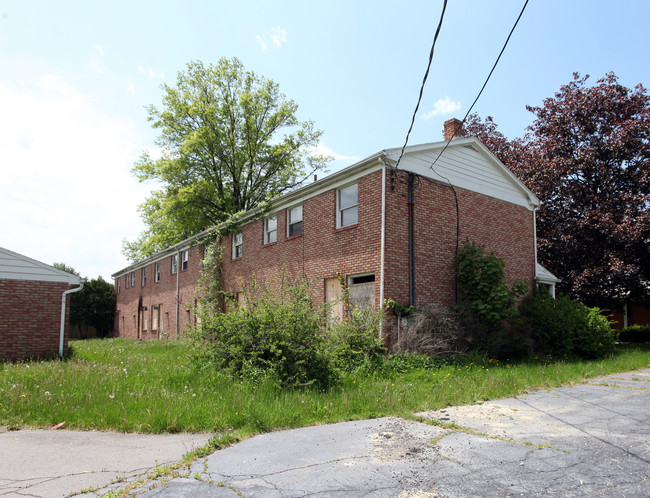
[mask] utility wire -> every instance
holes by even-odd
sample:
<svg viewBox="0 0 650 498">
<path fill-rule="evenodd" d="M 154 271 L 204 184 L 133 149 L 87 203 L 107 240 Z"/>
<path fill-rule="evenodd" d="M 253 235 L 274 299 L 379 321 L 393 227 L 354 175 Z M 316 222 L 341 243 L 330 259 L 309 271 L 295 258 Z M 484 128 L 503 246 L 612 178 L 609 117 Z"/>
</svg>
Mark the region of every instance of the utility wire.
<svg viewBox="0 0 650 498">
<path fill-rule="evenodd" d="M 438 155 L 430 167 L 433 172 L 433 167 L 448 147 L 453 139 L 457 131 L 461 129 L 476 103 L 480 97 L 493 73 L 501 57 L 504 52 L 513 33 L 526 8 L 528 4 L 529 0 L 526 0 L 517 19 L 516 20 L 500 52 L 495 62 L 482 87 L 463 119 L 460 126 L 455 128 L 452 135 L 441 152 Z M 434 172 L 449 182 L 450 181 L 434 171 Z"/>
<path fill-rule="evenodd" d="M 410 134 L 413 128 L 416 117 L 423 94 L 424 87 L 428 77 L 434 53 L 435 46 L 439 35 L 447 5 L 447 0 L 444 0 L 443 7 L 438 25 L 435 33 L 430 52 L 428 64 L 421 86 L 417 103 L 412 118 L 410 126 L 407 133 L 403 147 L 402 147 L 400 155 L 394 167 L 395 171 L 398 167 L 408 142 Z"/>
</svg>

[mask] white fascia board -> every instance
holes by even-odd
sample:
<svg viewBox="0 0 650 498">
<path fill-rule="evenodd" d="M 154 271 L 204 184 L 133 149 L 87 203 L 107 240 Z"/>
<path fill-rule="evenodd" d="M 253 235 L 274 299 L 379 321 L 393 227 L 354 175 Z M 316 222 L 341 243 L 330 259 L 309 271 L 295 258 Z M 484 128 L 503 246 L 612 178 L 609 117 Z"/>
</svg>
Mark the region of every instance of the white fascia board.
<svg viewBox="0 0 650 498">
<path fill-rule="evenodd" d="M 210 238 L 210 234 L 218 227 L 211 227 L 174 245 L 169 247 L 133 264 L 114 273 L 110 276 L 114 280 L 122 276 L 131 272 L 147 266 L 153 263 L 161 261 L 171 255 L 176 254 L 182 251 L 187 250 L 196 245 L 201 243 L 206 239 Z"/>
<path fill-rule="evenodd" d="M 4 279 L 37 281 L 56 282 L 67 283 L 71 285 L 79 285 L 82 279 L 79 276 L 69 273 L 23 255 L 4 248 L 0 248 L 0 256 L 3 262 L 0 265 L 0 278 Z"/>
</svg>

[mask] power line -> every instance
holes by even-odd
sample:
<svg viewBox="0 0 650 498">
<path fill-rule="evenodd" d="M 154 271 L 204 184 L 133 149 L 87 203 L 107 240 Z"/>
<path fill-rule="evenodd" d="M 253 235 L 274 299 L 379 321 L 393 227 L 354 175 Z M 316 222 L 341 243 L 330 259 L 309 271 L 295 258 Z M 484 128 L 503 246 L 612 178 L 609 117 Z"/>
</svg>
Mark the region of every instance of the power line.
<svg viewBox="0 0 650 498">
<path fill-rule="evenodd" d="M 457 131 L 461 129 L 476 103 L 480 97 L 493 73 L 501 57 L 505 50 L 512 35 L 528 4 L 528 0 L 526 0 L 521 10 L 519 15 L 514 24 L 495 62 L 482 87 L 463 119 L 460 126 L 456 127 L 453 131 L 452 135 L 447 142 L 443 150 L 438 155 L 430 167 L 433 171 L 433 167 L 448 147 L 450 143 L 453 139 Z"/>
<path fill-rule="evenodd" d="M 447 5 L 447 0 L 444 0 L 443 7 L 438 25 L 435 33 L 430 52 L 429 57 L 428 65 L 421 85 L 417 102 L 412 118 L 410 126 L 407 133 L 406 138 L 399 157 L 393 169 L 397 169 L 403 155 L 409 139 L 409 137 L 413 127 L 422 97 L 425 84 L 427 80 L 433 57 L 436 43 L 439 35 Z"/>
</svg>

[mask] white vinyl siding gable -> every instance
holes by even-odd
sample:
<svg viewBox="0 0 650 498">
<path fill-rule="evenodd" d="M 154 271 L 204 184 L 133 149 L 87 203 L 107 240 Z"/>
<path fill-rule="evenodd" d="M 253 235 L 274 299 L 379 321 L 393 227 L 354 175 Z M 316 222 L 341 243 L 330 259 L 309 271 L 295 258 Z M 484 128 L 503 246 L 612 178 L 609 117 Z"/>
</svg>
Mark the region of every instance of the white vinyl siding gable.
<svg viewBox="0 0 650 498">
<path fill-rule="evenodd" d="M 461 144 L 453 144 L 438 158 L 442 148 L 436 147 L 414 146 L 414 150 L 408 151 L 400 163 L 400 168 L 445 183 L 449 182 L 455 186 L 532 209 L 538 200 L 517 180 L 515 176 L 481 145 L 472 139 L 458 139 Z"/>
</svg>

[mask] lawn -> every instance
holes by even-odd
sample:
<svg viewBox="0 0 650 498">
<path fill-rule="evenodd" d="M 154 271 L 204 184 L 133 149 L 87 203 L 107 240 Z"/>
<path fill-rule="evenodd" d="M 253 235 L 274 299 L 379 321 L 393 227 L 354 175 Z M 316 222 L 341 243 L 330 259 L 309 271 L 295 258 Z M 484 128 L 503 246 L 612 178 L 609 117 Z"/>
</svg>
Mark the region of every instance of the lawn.
<svg viewBox="0 0 650 498">
<path fill-rule="evenodd" d="M 371 373 L 346 373 L 340 386 L 326 392 L 283 390 L 269 381 L 235 380 L 193 360 L 193 347 L 186 341 L 137 342 L 123 339 L 71 341 L 72 357 L 64 362 L 59 360 L 0 364 L 0 425 L 10 428 L 27 427 L 47 428 L 63 421 L 69 429 L 151 433 L 182 432 L 215 432 L 236 438 L 277 429 L 392 415 L 409 417 L 413 412 L 476 402 L 519 394 L 528 390 L 553 387 L 580 381 L 586 378 L 650 366 L 650 351 L 646 348 L 621 348 L 610 358 L 597 361 L 571 361 L 540 358 L 525 362 L 496 361 L 478 357 L 452 365 L 424 368 L 409 368 L 407 364 L 395 361 Z"/>
</svg>

